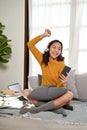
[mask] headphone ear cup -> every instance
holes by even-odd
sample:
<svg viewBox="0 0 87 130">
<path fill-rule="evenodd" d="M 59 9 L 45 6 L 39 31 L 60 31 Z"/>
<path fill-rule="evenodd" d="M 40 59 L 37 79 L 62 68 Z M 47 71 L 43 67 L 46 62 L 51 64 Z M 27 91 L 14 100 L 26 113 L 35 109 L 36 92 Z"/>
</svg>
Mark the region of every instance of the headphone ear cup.
<svg viewBox="0 0 87 130">
<path fill-rule="evenodd" d="M 46 48 L 45 52 L 48 52 L 49 50 L 49 48 Z"/>
</svg>

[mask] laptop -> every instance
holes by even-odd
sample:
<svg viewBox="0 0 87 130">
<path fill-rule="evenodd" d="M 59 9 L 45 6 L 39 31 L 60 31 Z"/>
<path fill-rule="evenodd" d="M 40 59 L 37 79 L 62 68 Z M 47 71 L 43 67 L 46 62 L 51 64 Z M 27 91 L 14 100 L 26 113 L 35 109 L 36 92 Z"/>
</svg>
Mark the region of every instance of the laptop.
<svg viewBox="0 0 87 130">
<path fill-rule="evenodd" d="M 15 92 L 19 93 L 19 96 L 22 96 L 22 89 L 19 83 L 13 83 L 15 84 L 8 85 L 8 89 L 14 90 Z"/>
</svg>

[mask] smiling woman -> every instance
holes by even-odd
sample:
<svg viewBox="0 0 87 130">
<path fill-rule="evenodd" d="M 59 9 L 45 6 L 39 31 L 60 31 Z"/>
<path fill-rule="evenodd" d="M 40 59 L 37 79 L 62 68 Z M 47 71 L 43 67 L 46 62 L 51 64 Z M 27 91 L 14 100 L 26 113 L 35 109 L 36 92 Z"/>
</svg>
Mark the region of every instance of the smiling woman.
<svg viewBox="0 0 87 130">
<path fill-rule="evenodd" d="M 62 107 L 66 108 L 71 110 L 72 109 L 73 111 L 73 107 L 69 105 L 73 97 L 73 93 L 69 90 L 66 89 L 66 83 L 68 79 L 68 72 L 66 76 L 61 73 L 61 72 L 65 66 L 64 59 L 64 58 L 62 55 L 62 43 L 58 40 L 54 40 L 50 42 L 49 41 L 48 47 L 48 51 L 47 51 L 43 53 L 36 47 L 36 44 L 42 40 L 43 39 L 47 37 L 51 36 L 51 30 L 49 29 L 45 29 L 43 33 L 39 35 L 32 39 L 33 40 L 28 41 L 28 47 L 40 65 L 42 72 L 42 74 L 41 87 L 37 89 L 32 90 L 28 89 L 23 90 L 23 97 L 36 106 L 32 108 L 24 108 L 19 112 L 22 114 L 24 114 L 26 112 L 37 113 L 43 111 L 53 110 L 57 110 L 58 114 L 61 110 L 61 114 L 63 114 L 63 116 L 66 116 L 66 114 Z M 39 96 L 38 100 L 37 97 L 37 96 Z M 31 96 L 33 95 L 34 97 Z"/>
<path fill-rule="evenodd" d="M 86 16 L 87 12 L 87 0 L 65 0 L 45 1 L 39 1 L 31 0 L 33 1 L 29 3 L 30 10 L 29 13 L 29 18 L 30 29 L 29 27 L 30 33 L 30 39 L 41 32 L 44 28 L 50 28 L 52 31 L 52 39 L 58 39 L 64 43 L 64 48 L 63 53 L 65 57 L 65 62 L 80 73 L 85 72 L 87 72 L 87 68 L 85 62 L 86 56 L 87 54 L 87 47 L 85 43 L 87 43 L 87 36 L 86 38 L 87 30 L 87 20 L 85 16 Z M 29 66 L 29 74 L 32 75 L 37 75 L 39 72 L 41 75 L 41 71 L 39 65 L 30 52 L 30 59 L 29 59 L 31 64 Z M 42 52 L 43 52 L 46 47 L 44 44 L 38 44 L 37 46 L 39 47 Z M 46 41 L 44 40 L 41 42 L 43 43 Z M 82 60 L 82 58 L 83 59 L 83 63 Z M 83 66 L 84 63 L 84 68 Z M 44 15 L 45 14 L 47 15 Z M 47 39 L 46 40 L 47 42 Z"/>
</svg>

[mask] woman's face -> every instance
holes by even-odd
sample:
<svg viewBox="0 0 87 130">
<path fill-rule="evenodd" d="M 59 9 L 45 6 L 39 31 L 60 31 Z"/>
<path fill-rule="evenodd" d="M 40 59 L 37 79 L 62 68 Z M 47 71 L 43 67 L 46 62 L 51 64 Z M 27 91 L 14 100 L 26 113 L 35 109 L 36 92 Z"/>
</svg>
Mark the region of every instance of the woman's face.
<svg viewBox="0 0 87 130">
<path fill-rule="evenodd" d="M 49 55 L 50 53 L 50 58 L 52 58 L 54 60 L 58 59 L 57 58 L 61 53 L 61 44 L 59 42 L 55 42 L 50 46 Z"/>
</svg>

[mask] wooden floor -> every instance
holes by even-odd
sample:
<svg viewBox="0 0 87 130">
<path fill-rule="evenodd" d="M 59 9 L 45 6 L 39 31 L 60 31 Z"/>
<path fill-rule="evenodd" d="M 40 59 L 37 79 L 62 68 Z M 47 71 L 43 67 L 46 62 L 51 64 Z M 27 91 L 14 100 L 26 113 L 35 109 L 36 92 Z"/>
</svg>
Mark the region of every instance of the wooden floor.
<svg viewBox="0 0 87 130">
<path fill-rule="evenodd" d="M 34 119 L 24 118 L 14 118 L 0 117 L 0 130 L 87 130 L 87 126 L 70 125 L 65 125 L 67 124 L 62 125 L 57 123 L 58 122 L 49 121 L 45 121 L 41 120 L 37 119 L 39 120 Z"/>
</svg>

